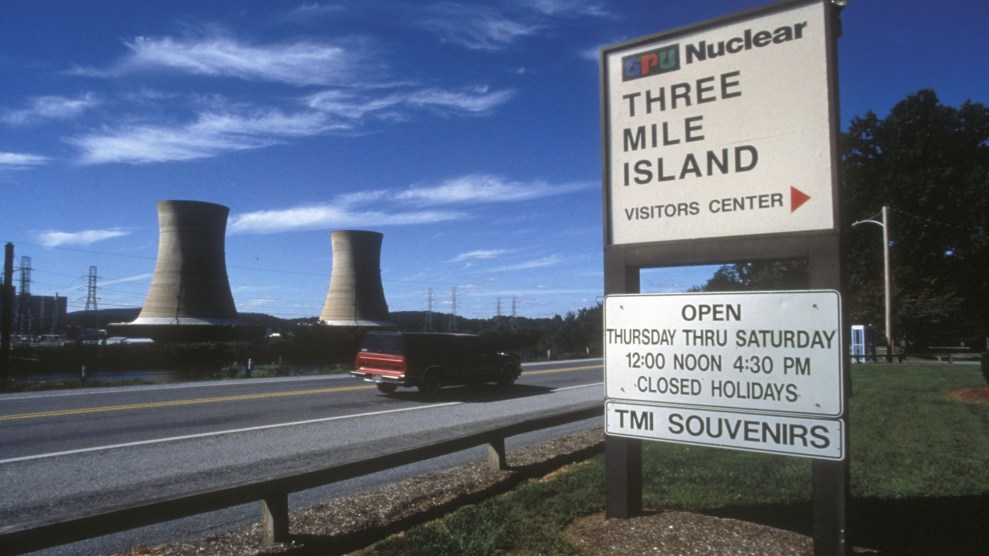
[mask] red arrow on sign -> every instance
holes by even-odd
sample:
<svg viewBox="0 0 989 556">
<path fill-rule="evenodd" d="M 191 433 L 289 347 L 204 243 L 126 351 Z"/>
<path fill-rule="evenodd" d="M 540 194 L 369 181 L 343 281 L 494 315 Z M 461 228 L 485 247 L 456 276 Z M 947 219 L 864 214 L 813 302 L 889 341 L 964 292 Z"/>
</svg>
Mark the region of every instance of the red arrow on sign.
<svg viewBox="0 0 989 556">
<path fill-rule="evenodd" d="M 812 198 L 805 193 L 796 188 L 791 186 L 790 188 L 791 204 L 791 213 L 795 212 L 798 209 L 809 200 Z"/>
</svg>

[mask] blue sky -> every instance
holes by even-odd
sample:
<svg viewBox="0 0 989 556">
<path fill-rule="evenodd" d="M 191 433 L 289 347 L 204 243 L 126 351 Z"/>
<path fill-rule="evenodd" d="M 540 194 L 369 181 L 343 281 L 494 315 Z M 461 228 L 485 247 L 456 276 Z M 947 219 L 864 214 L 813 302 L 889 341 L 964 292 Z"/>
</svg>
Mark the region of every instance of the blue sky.
<svg viewBox="0 0 989 556">
<path fill-rule="evenodd" d="M 455 287 L 458 315 L 493 317 L 500 301 L 501 313 L 542 318 L 593 305 L 603 295 L 599 47 L 766 4 L 757 0 L 638 1 L 573 0 L 315 2 L 287 1 L 60 2 L 43 0 L 0 4 L 0 189 L 3 193 L 0 241 L 15 243 L 15 262 L 31 256 L 31 293 L 67 297 L 70 311 L 84 308 L 89 266 L 98 267 L 100 308 L 139 307 L 146 295 L 157 251 L 157 200 L 188 199 L 220 203 L 231 209 L 226 246 L 228 273 L 237 309 L 289 318 L 319 315 L 326 294 L 332 262 L 329 233 L 340 228 L 383 232 L 382 281 L 391 310 L 425 310 L 430 288 L 435 311 L 449 312 Z M 842 123 L 871 109 L 883 117 L 896 102 L 921 88 L 931 87 L 951 106 L 969 99 L 989 104 L 989 41 L 983 27 L 989 19 L 989 5 L 982 0 L 852 0 L 844 12 L 839 67 Z M 705 281 L 711 268 L 651 270 L 643 274 L 643 291 L 681 291 Z"/>
</svg>

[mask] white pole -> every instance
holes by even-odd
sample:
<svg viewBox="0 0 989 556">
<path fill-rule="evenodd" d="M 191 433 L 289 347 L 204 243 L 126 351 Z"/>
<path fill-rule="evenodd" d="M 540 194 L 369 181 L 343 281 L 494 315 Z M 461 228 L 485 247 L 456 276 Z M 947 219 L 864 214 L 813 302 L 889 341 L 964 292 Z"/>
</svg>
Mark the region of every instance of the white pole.
<svg viewBox="0 0 989 556">
<path fill-rule="evenodd" d="M 884 271 L 885 293 L 885 328 L 887 348 L 887 361 L 891 363 L 892 359 L 894 342 L 893 338 L 892 317 L 892 281 L 890 255 L 889 224 L 888 219 L 888 206 L 882 206 L 882 220 L 884 251 Z"/>
<path fill-rule="evenodd" d="M 884 267 L 885 326 L 887 353 L 887 361 L 891 363 L 893 354 L 892 299 L 892 279 L 891 268 L 888 211 L 888 206 L 883 205 L 881 215 L 882 222 L 870 219 L 861 220 L 853 223 L 853 227 L 859 224 L 866 223 L 870 223 L 878 225 L 883 228 L 883 245 Z"/>
</svg>

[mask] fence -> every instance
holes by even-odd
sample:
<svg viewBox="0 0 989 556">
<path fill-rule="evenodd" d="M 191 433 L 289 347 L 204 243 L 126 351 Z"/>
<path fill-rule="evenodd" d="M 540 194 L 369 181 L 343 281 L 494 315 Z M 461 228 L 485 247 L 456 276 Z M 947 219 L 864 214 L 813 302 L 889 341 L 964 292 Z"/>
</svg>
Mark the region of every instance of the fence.
<svg viewBox="0 0 989 556">
<path fill-rule="evenodd" d="M 350 461 L 310 470 L 177 495 L 162 497 L 95 511 L 19 524 L 0 528 L 0 554 L 12 554 L 33 551 L 248 503 L 261 501 L 264 544 L 287 541 L 289 537 L 288 494 L 405 465 L 487 444 L 489 465 L 496 469 L 506 469 L 505 438 L 603 415 L 603 405 L 596 401 L 526 420 L 524 416 L 513 416 L 490 422 L 480 430 L 366 459 Z"/>
</svg>

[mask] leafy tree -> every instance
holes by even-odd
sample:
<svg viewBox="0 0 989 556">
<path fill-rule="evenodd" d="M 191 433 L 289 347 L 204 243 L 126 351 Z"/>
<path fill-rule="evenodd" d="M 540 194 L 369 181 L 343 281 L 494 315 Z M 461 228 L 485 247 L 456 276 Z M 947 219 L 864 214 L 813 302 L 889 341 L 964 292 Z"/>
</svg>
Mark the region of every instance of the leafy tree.
<svg viewBox="0 0 989 556">
<path fill-rule="evenodd" d="M 807 262 L 802 260 L 796 261 L 779 261 L 767 260 L 725 265 L 719 267 L 705 285 L 697 288 L 691 288 L 691 291 L 723 292 L 742 291 L 764 291 L 806 289 L 809 280 Z"/>
<path fill-rule="evenodd" d="M 600 355 L 602 351 L 602 306 L 599 302 L 594 308 L 583 308 L 576 312 L 570 311 L 564 318 L 557 315 L 553 318 L 553 324 L 542 337 L 539 343 L 540 349 L 551 351 L 554 357 L 565 356 L 582 356 L 588 354 Z"/>
<path fill-rule="evenodd" d="M 847 239 L 850 314 L 856 322 L 883 323 L 882 264 L 883 257 L 880 230 L 863 227 L 850 229 L 851 222 L 876 217 L 884 205 L 890 207 L 889 231 L 894 291 L 894 334 L 914 348 L 965 340 L 979 344 L 989 331 L 989 238 L 986 226 L 989 210 L 989 109 L 980 103 L 964 102 L 958 109 L 942 104 L 933 90 L 924 89 L 899 102 L 883 120 L 871 112 L 852 121 L 843 139 L 843 194 L 846 207 L 844 229 Z"/>
</svg>

